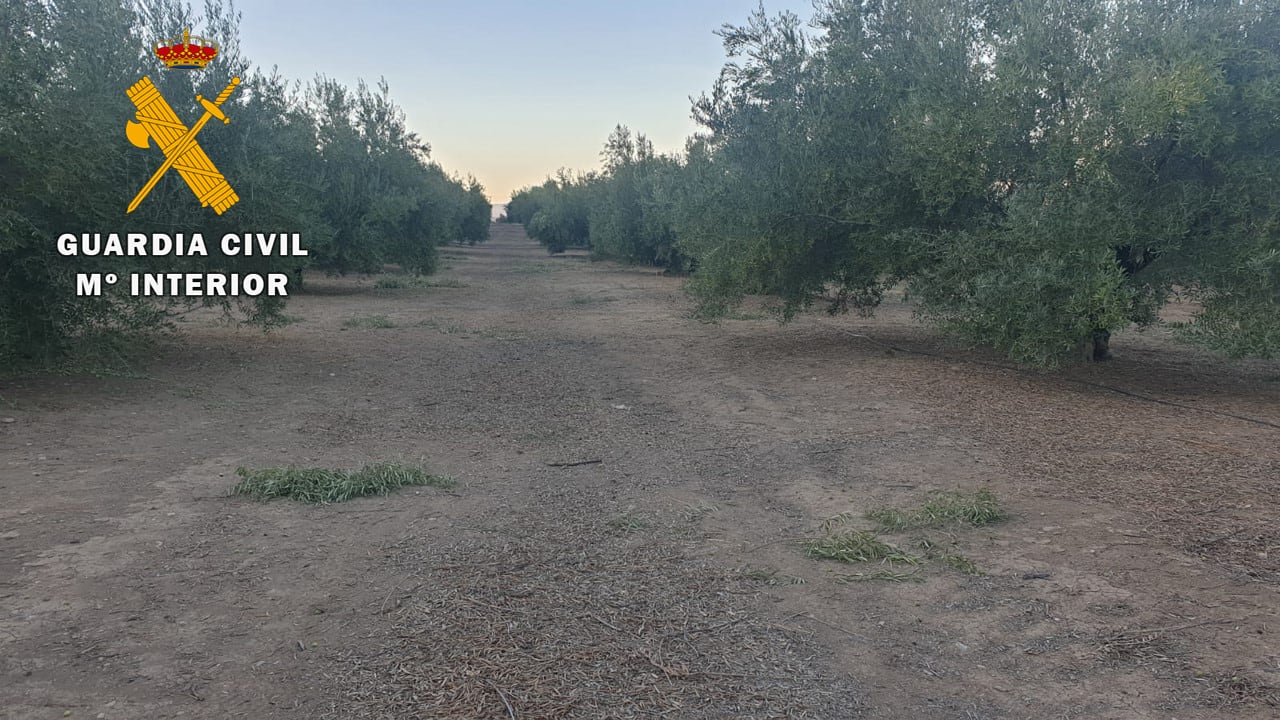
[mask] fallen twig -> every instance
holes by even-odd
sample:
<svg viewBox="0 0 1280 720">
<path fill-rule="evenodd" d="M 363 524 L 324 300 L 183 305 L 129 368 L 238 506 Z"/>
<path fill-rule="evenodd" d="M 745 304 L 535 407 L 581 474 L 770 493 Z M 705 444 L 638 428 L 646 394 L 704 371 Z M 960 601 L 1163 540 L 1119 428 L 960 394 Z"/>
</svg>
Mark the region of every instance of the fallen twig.
<svg viewBox="0 0 1280 720">
<path fill-rule="evenodd" d="M 388 610 L 387 605 L 392 595 L 392 594 L 404 584 L 403 583 L 398 583 L 389 590 L 381 604 L 378 614 L 385 614 Z M 403 597 L 410 595 L 423 585 L 422 582 L 407 590 Z"/>
<path fill-rule="evenodd" d="M 746 549 L 747 550 L 740 551 L 745 554 L 753 552 L 764 548 L 783 543 L 792 542 L 801 542 L 806 538 L 800 537 L 788 537 L 760 544 Z"/>
<path fill-rule="evenodd" d="M 599 617 L 595 614 L 591 614 L 590 617 L 591 617 L 607 627 L 617 632 L 621 633 L 625 633 L 625 631 Z"/>
<path fill-rule="evenodd" d="M 572 462 L 558 463 L 546 463 L 547 466 L 552 467 L 573 467 L 587 465 L 600 464 L 604 461 L 600 459 L 595 459 L 591 460 L 588 460 Z"/>
<path fill-rule="evenodd" d="M 1207 625 L 1220 624 L 1233 624 L 1235 620 L 1221 619 L 1223 620 L 1209 620 L 1173 626 L 1169 626 L 1153 628 L 1143 628 L 1130 631 L 1122 631 L 1116 634 L 1118 636 L 1139 637 L 1144 636 L 1157 635 L 1190 629 Z"/>
<path fill-rule="evenodd" d="M 486 680 L 486 682 L 499 696 L 506 710 L 508 715 L 511 720 L 516 720 L 517 716 L 513 707 L 508 700 L 504 692 L 495 684 L 491 681 Z"/>
<path fill-rule="evenodd" d="M 852 637 L 870 641 L 869 637 L 849 630 L 817 618 L 807 613 L 798 613 L 786 619 L 788 621 L 798 618 L 808 619 L 833 629 L 844 633 Z"/>
</svg>

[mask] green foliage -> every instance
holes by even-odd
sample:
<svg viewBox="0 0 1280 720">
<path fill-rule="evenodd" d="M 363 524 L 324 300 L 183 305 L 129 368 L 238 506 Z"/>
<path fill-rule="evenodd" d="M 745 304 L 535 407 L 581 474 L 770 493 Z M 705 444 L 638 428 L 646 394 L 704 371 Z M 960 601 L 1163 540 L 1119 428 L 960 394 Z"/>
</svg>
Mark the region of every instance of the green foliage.
<svg viewBox="0 0 1280 720">
<path fill-rule="evenodd" d="M 548 253 L 559 254 L 570 248 L 589 247 L 588 215 L 589 211 L 589 196 L 592 180 L 591 176 L 575 178 L 565 171 L 561 171 L 556 178 L 547 180 L 543 185 L 520 190 L 513 195 L 507 214 L 510 221 L 524 224 L 529 235 L 548 248 Z"/>
<path fill-rule="evenodd" d="M 673 184 L 679 171 L 679 162 L 674 158 L 655 155 L 650 141 L 642 135 L 633 135 L 628 127 L 618 125 L 608 140 L 604 149 L 605 170 L 593 177 L 589 218 L 590 245 L 594 257 L 630 263 L 650 265 L 681 270 L 686 260 L 675 248 L 675 233 L 670 221 Z"/>
<path fill-rule="evenodd" d="M 686 184 L 675 215 L 680 247 L 697 261 L 698 271 L 692 287 L 704 314 L 718 316 L 730 311 L 744 293 L 763 293 L 781 297 L 784 318 L 809 306 L 833 284 L 836 310 L 874 306 L 898 274 L 891 239 L 904 220 L 917 214 L 900 182 L 889 173 L 883 107 L 893 94 L 882 76 L 848 67 L 844 60 L 819 63 L 798 17 L 788 13 L 771 20 L 760 10 L 742 27 L 727 27 L 721 32 L 730 59 L 711 93 L 696 100 L 693 114 L 708 132 L 692 141 L 687 148 Z M 873 42 L 861 52 L 849 52 L 853 59 L 876 51 Z M 834 23 L 830 33 L 848 32 Z"/>
<path fill-rule="evenodd" d="M 319 156 L 315 174 L 320 213 L 326 231 L 309 247 L 314 267 L 334 274 L 378 272 L 385 263 L 396 263 L 412 273 L 429 274 L 438 269 L 437 246 L 453 242 L 474 244 L 487 239 L 490 207 L 481 185 L 472 178 L 465 183 L 447 175 L 443 169 L 428 160 L 430 147 L 407 129 L 404 113 L 391 99 L 385 80 L 373 91 L 361 81 L 353 91 L 331 79 L 319 78 L 307 88 L 308 108 L 314 124 Z"/>
<path fill-rule="evenodd" d="M 630 533 L 642 530 L 650 527 L 651 523 L 647 518 L 634 512 L 625 512 L 610 519 L 607 524 L 612 529 L 617 532 L 624 533 Z"/>
<path fill-rule="evenodd" d="M 603 170 L 570 183 L 552 181 L 514 197 L 508 216 L 552 247 L 587 243 L 598 257 L 695 269 L 691 287 L 703 315 L 724 317 L 748 294 L 776 295 L 784 319 L 826 297 L 832 312 L 873 311 L 890 287 L 904 282 L 922 317 L 970 341 L 995 347 L 1024 364 L 1054 366 L 1090 347 L 1101 358 L 1111 331 L 1157 323 L 1159 309 L 1174 294 L 1199 302 L 1196 320 L 1180 328 L 1184 337 L 1236 355 L 1274 356 L 1280 349 L 1280 156 L 1280 15 L 1270 0 L 1189 3 L 1178 0 L 829 0 L 819 4 L 809 31 L 796 15 L 754 13 L 745 24 L 721 30 L 728 61 L 711 91 L 694 101 L 693 113 L 702 128 L 680 158 L 656 157 L 645 139 L 619 126 L 606 144 Z"/>
<path fill-rule="evenodd" d="M 396 327 L 396 323 L 385 315 L 370 315 L 368 316 L 354 316 L 344 321 L 343 327 L 350 329 L 390 329 Z"/>
<path fill-rule="evenodd" d="M 483 186 L 472 176 L 467 182 L 465 188 L 466 195 L 461 204 L 460 225 L 457 242 L 472 245 L 489 240 L 492 210 L 492 206 L 486 196 Z"/>
<path fill-rule="evenodd" d="M 345 501 L 356 497 L 390 494 L 393 490 L 407 486 L 453 487 L 456 483 L 451 478 L 430 474 L 418 466 L 387 462 L 367 465 L 355 471 L 293 467 L 250 470 L 242 467 L 237 469 L 237 474 L 241 479 L 233 488 L 232 493 L 262 500 L 286 498 L 313 504 L 327 504 Z"/>
<path fill-rule="evenodd" d="M 832 579 L 839 583 L 846 584 L 858 582 L 873 582 L 910 583 L 921 584 L 925 582 L 925 578 L 916 571 L 904 572 L 891 569 L 880 568 L 872 571 L 839 575 Z"/>
<path fill-rule="evenodd" d="M 917 528 L 934 528 L 961 525 L 979 527 L 1003 521 L 1008 517 L 994 494 L 985 489 L 970 493 L 962 491 L 948 491 L 932 493 L 919 509 L 910 511 L 889 508 L 872 510 L 867 513 L 867 518 L 877 523 L 882 529 L 892 532 Z"/>
<path fill-rule="evenodd" d="M 967 575 L 981 575 L 981 571 L 973 560 L 949 547 L 942 546 L 928 539 L 921 539 L 917 543 L 927 559 L 940 561 L 943 565 Z"/>
<path fill-rule="evenodd" d="M 1268 354 L 1277 303 L 1275 279 L 1239 271 L 1275 247 L 1276 235 L 1244 218 L 1275 217 L 1280 205 L 1257 194 L 1260 166 L 1253 155 L 1275 147 L 1277 123 L 1260 119 L 1256 76 L 1237 67 L 1242 64 L 1277 79 L 1276 48 L 1262 49 L 1259 36 L 1275 35 L 1275 20 L 1253 3 L 1175 6 L 1155 2 L 1085 3 L 1069 7 L 1045 2 L 1017 6 L 988 23 L 984 44 L 1000 33 L 1016 32 L 1021 39 L 998 48 L 978 100 L 991 116 L 1017 119 L 1013 129 L 989 128 L 981 167 L 1001 169 L 985 179 L 999 189 L 991 212 L 976 214 L 958 243 L 940 235 L 934 238 L 930 267 L 913 284 L 927 314 L 973 339 L 995 345 L 1021 361 L 1053 365 L 1092 331 L 1150 324 L 1172 289 L 1180 288 L 1205 301 L 1201 338 L 1237 354 Z M 1042 68 L 1038 75 L 1027 78 L 1028 64 Z"/>
<path fill-rule="evenodd" d="M 882 541 L 871 532 L 860 530 L 851 530 L 837 533 L 830 532 L 821 538 L 806 540 L 803 545 L 807 554 L 813 558 L 833 560 L 848 563 L 873 562 L 896 563 L 915 565 L 920 563 L 919 558 L 903 552 Z"/>
<path fill-rule="evenodd" d="M 513 195 L 506 214 L 507 222 L 524 223 L 529 234 L 555 254 L 574 247 L 591 248 L 593 257 L 663 267 L 678 271 L 687 268 L 687 258 L 678 251 L 672 220 L 681 167 L 677 158 L 655 155 L 651 143 L 642 135 L 633 135 L 629 128 L 620 125 L 611 133 L 603 152 L 605 167 L 601 172 L 575 177 L 564 171 L 540 186 L 524 188 Z"/>
<path fill-rule="evenodd" d="M 25 2 L 0 4 L 0 368 L 15 363 L 48 363 L 75 348 L 74 334 L 90 330 L 95 338 L 113 338 L 153 326 L 163 316 L 155 306 L 122 296 L 75 298 L 75 265 L 57 254 L 54 242 L 58 234 L 91 227 L 113 204 L 118 215 L 129 200 L 121 186 L 124 161 L 121 125 L 133 112 L 123 90 L 136 80 L 129 71 L 137 65 L 142 44 L 135 30 L 137 19 L 132 9 L 71 1 L 56 8 L 47 3 Z M 112 260 L 98 264 L 102 272 L 125 272 L 135 263 Z M 78 84 L 59 81 L 64 76 L 84 79 Z M 108 86 L 116 93 L 105 96 Z"/>
<path fill-rule="evenodd" d="M 478 183 L 457 181 L 427 159 L 427 146 L 406 129 L 404 115 L 391 99 L 385 82 L 371 90 L 362 83 L 353 91 L 323 77 L 305 86 L 253 67 L 237 46 L 239 15 L 229 3 L 209 0 L 199 14 L 182 0 L 68 0 L 56 3 L 20 0 L 0 4 L 0 368 L 52 365 L 92 342 L 106 352 L 165 326 L 173 314 L 199 302 L 216 305 L 262 327 L 279 324 L 284 301 L 275 297 L 242 302 L 233 299 L 133 298 L 120 286 L 100 297 L 76 297 L 75 273 L 190 272 L 297 273 L 305 263 L 329 272 L 376 271 L 389 262 L 423 274 L 436 268 L 436 246 L 448 242 L 480 242 L 487 236 L 489 206 Z M 223 107 L 231 123 L 210 125 L 199 141 L 238 193 L 241 201 L 220 217 L 200 208 L 175 172 L 162 180 L 131 216 L 123 211 L 159 164 L 159 151 L 135 149 L 124 139 L 122 125 L 136 113 L 124 91 L 146 74 L 184 120 L 194 120 L 194 96 L 216 97 L 234 75 L 244 82 Z M 203 233 L 210 257 L 125 257 L 65 258 L 57 253 L 55 241 L 62 233 L 121 232 Z M 221 42 L 219 57 L 202 73 L 160 71 L 150 49 L 155 39 L 172 37 L 186 26 Z M 299 232 L 311 258 L 223 256 L 216 241 L 224 232 Z"/>
<path fill-rule="evenodd" d="M 379 289 L 441 288 L 452 288 L 456 289 L 469 287 L 467 284 L 455 278 L 449 278 L 434 280 L 419 276 L 399 275 L 387 274 L 375 281 L 375 287 Z"/>
</svg>

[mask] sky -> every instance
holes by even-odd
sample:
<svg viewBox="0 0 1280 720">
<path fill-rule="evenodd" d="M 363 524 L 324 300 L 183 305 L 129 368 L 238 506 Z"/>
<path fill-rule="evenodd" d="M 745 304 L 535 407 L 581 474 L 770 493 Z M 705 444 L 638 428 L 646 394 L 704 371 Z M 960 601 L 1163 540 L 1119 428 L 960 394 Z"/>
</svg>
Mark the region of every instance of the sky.
<svg viewBox="0 0 1280 720">
<path fill-rule="evenodd" d="M 658 0 L 619 2 L 592 0 L 466 2 L 239 0 L 234 4 L 242 14 L 240 44 L 246 58 L 265 69 L 276 65 L 284 76 L 305 81 L 322 74 L 353 85 L 361 77 L 372 85 L 385 76 L 393 98 L 404 108 L 411 129 L 432 146 L 432 157 L 451 173 L 478 177 L 493 203 L 505 203 L 515 189 L 541 182 L 561 167 L 582 171 L 597 167 L 605 140 L 619 122 L 649 137 L 658 151 L 678 151 L 696 128 L 690 117 L 690 97 L 709 90 L 725 60 L 720 38 L 713 33 L 726 22 L 741 24 L 759 4 L 758 0 Z M 811 0 L 764 0 L 770 15 L 786 9 L 811 18 Z"/>
</svg>

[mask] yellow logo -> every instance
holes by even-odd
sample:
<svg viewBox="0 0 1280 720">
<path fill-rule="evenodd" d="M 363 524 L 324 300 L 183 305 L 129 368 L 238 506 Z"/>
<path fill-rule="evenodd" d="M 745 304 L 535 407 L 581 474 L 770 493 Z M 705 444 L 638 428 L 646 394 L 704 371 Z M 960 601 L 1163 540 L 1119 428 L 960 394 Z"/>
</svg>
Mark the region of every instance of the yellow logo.
<svg viewBox="0 0 1280 720">
<path fill-rule="evenodd" d="M 126 123 L 126 135 L 132 144 L 141 148 L 148 148 L 152 139 L 165 155 L 165 160 L 128 206 L 127 213 L 133 212 L 170 168 L 175 168 L 203 206 L 210 206 L 220 215 L 240 199 L 196 141 L 196 137 L 212 117 L 228 125 L 231 120 L 219 109 L 240 83 L 240 78 L 234 78 L 212 102 L 197 94 L 196 101 L 206 112 L 189 128 L 183 124 L 148 76 L 128 88 L 127 94 L 137 109 L 136 120 Z M 217 44 L 202 38 L 190 38 L 189 31 L 184 30 L 182 42 L 163 45 L 157 42 L 153 49 L 158 57 L 171 69 L 202 69 L 217 53 Z"/>
</svg>

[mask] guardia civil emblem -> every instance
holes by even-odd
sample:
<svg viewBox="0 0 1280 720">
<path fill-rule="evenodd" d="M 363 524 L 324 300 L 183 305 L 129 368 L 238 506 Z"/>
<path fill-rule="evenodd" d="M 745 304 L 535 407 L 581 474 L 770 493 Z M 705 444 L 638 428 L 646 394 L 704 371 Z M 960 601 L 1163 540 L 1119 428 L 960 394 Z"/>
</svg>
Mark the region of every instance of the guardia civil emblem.
<svg viewBox="0 0 1280 720">
<path fill-rule="evenodd" d="M 137 109 L 136 119 L 126 123 L 126 135 L 133 145 L 146 149 L 154 142 L 166 159 L 128 205 L 127 213 L 133 213 L 168 170 L 175 169 L 203 206 L 212 208 L 219 215 L 239 201 L 238 196 L 198 143 L 197 137 L 209 120 L 215 118 L 228 125 L 231 121 L 220 109 L 241 82 L 239 77 L 234 78 L 212 102 L 198 94 L 195 98 L 198 107 L 204 108 L 203 115 L 190 126 L 185 125 L 148 77 L 144 77 L 128 89 L 127 95 Z M 154 53 L 169 70 L 201 71 L 217 56 L 219 45 L 205 38 L 191 36 L 186 28 L 180 38 L 158 41 L 153 46 Z"/>
</svg>

